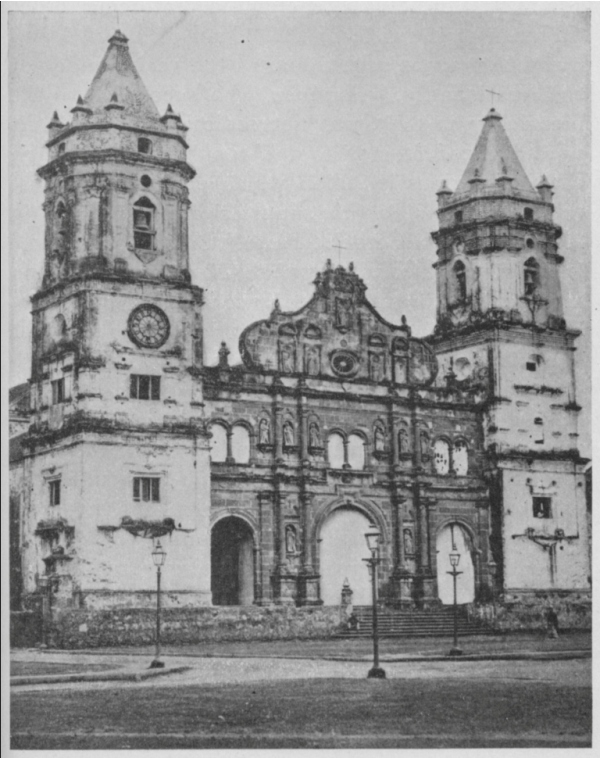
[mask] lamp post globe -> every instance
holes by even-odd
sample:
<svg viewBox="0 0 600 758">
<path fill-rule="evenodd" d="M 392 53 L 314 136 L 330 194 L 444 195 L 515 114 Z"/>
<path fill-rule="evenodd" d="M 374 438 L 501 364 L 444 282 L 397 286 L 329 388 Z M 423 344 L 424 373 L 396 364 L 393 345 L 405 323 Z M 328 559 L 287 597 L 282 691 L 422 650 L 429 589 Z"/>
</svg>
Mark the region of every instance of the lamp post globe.
<svg viewBox="0 0 600 758">
<path fill-rule="evenodd" d="M 157 594 L 156 617 L 156 643 L 155 656 L 149 668 L 164 668 L 164 662 L 160 660 L 161 650 L 161 641 L 160 637 L 161 629 L 161 569 L 165 562 L 166 558 L 166 552 L 163 547 L 158 539 L 151 554 L 154 564 L 157 569 Z"/>
<path fill-rule="evenodd" d="M 449 557 L 450 563 L 452 567 L 452 571 L 446 572 L 453 576 L 453 645 L 449 652 L 449 655 L 454 656 L 462 655 L 462 651 L 458 646 L 458 630 L 457 607 L 457 577 L 464 572 L 457 570 L 460 560 L 460 553 L 456 552 L 450 552 Z"/>
<path fill-rule="evenodd" d="M 370 571 L 372 583 L 372 602 L 373 636 L 373 667 L 368 671 L 367 678 L 373 678 L 382 679 L 386 678 L 386 674 L 383 668 L 379 667 L 379 649 L 378 626 L 377 591 L 377 567 L 380 562 L 379 549 L 381 541 L 381 533 L 372 523 L 368 531 L 365 535 L 366 542 L 371 554 L 370 558 L 364 559 L 367 564 Z"/>
</svg>

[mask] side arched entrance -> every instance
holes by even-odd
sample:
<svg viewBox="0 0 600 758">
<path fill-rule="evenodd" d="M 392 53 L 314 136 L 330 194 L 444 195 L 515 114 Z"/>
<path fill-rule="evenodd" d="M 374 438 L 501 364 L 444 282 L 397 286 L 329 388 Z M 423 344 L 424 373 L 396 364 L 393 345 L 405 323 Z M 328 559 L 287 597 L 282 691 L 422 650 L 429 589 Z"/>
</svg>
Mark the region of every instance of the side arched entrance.
<svg viewBox="0 0 600 758">
<path fill-rule="evenodd" d="M 254 601 L 254 544 L 252 528 L 243 520 L 232 516 L 221 519 L 214 525 L 211 535 L 211 586 L 213 605 L 251 605 Z"/>
<path fill-rule="evenodd" d="M 325 605 L 339 605 L 341 601 L 341 594 L 343 583 L 347 579 L 353 592 L 353 605 L 369 605 L 371 601 L 371 587 L 368 568 L 362 559 L 371 557 L 364 537 L 371 523 L 359 509 L 344 506 L 336 509 L 327 518 L 320 529 L 320 588 L 321 599 Z"/>
<path fill-rule="evenodd" d="M 436 542 L 437 558 L 437 576 L 438 596 L 443 604 L 451 605 L 454 601 L 453 588 L 453 576 L 447 572 L 452 570 L 450 559 L 450 553 L 457 553 L 461 556 L 456 570 L 463 572 L 457 576 L 457 604 L 465 604 L 474 602 L 475 592 L 475 575 L 471 551 L 471 542 L 468 534 L 462 526 L 455 522 L 447 525 L 439 531 Z"/>
</svg>

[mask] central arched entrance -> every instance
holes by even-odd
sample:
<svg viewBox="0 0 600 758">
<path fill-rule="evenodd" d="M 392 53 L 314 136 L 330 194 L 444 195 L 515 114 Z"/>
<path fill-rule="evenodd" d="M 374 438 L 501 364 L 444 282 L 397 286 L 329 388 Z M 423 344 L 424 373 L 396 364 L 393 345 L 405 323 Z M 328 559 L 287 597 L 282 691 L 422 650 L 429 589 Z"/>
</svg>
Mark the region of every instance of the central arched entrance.
<svg viewBox="0 0 600 758">
<path fill-rule="evenodd" d="M 371 557 L 364 537 L 369 528 L 370 522 L 360 510 L 345 506 L 336 509 L 325 521 L 320 531 L 320 577 L 321 599 L 325 605 L 339 605 L 341 601 L 341 594 L 343 583 L 347 579 L 353 592 L 353 605 L 367 605 L 371 603 L 371 587 L 368 568 L 362 559 Z"/>
<path fill-rule="evenodd" d="M 212 529 L 211 540 L 211 590 L 214 605 L 251 605 L 254 600 L 254 564 L 253 533 L 251 527 L 242 519 L 231 516 L 219 520 Z"/>
</svg>

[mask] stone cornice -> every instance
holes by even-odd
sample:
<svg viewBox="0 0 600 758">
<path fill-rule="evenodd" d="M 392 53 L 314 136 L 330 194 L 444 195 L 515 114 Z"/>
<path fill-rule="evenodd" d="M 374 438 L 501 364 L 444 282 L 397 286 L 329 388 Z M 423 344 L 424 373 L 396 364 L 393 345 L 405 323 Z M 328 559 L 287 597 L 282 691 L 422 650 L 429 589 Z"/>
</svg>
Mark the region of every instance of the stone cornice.
<svg viewBox="0 0 600 758">
<path fill-rule="evenodd" d="M 152 129 L 125 124 L 106 122 L 107 123 L 69 125 L 54 136 L 46 143 L 46 147 L 51 147 L 67 137 L 79 131 L 100 130 L 115 129 L 125 131 L 132 131 L 140 134 L 156 136 L 163 138 L 168 138 L 177 140 L 187 149 L 189 146 L 183 137 L 179 134 L 157 129 Z"/>
<path fill-rule="evenodd" d="M 196 172 L 186 161 L 164 158 L 160 158 L 146 154 L 111 148 L 110 149 L 69 152 L 64 153 L 40 168 L 37 172 L 41 178 L 47 179 L 59 173 L 62 168 L 82 163 L 95 165 L 111 161 L 117 162 L 121 164 L 132 165 L 144 164 L 181 173 L 188 182 L 195 177 Z"/>
</svg>

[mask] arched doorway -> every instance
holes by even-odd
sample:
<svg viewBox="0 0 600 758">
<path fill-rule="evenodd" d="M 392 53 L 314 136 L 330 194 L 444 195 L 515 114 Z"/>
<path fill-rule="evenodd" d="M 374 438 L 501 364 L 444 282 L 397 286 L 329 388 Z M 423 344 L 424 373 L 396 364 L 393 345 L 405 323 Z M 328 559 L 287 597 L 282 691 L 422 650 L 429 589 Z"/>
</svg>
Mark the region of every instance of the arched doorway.
<svg viewBox="0 0 600 758">
<path fill-rule="evenodd" d="M 227 517 L 218 521 L 212 529 L 211 540 L 211 590 L 214 605 L 251 605 L 254 600 L 254 566 L 253 533 L 249 525 L 242 519 L 235 517 Z"/>
<path fill-rule="evenodd" d="M 474 569 L 471 554 L 470 539 L 463 527 L 457 523 L 451 523 L 444 527 L 438 534 L 436 543 L 437 557 L 437 574 L 438 596 L 442 603 L 450 605 L 454 603 L 453 588 L 453 576 L 447 572 L 452 570 L 449 556 L 451 552 L 457 552 L 460 556 L 457 570 L 462 572 L 457 578 L 457 604 L 473 603 L 475 594 Z"/>
<path fill-rule="evenodd" d="M 321 599 L 325 605 L 339 605 L 341 601 L 341 594 L 343 583 L 347 579 L 353 592 L 353 605 L 367 605 L 371 603 L 371 587 L 368 568 L 362 559 L 371 557 L 364 537 L 371 523 L 360 510 L 350 507 L 339 507 L 327 518 L 320 531 L 320 578 Z"/>
</svg>

